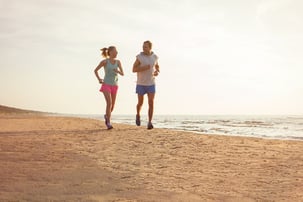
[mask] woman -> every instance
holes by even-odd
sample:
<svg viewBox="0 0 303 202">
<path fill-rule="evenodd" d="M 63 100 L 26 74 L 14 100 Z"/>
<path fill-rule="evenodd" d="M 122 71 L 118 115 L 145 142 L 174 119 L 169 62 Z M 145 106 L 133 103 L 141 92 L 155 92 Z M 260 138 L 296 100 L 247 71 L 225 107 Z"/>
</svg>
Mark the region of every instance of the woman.
<svg viewBox="0 0 303 202">
<path fill-rule="evenodd" d="M 117 92 L 118 88 L 118 74 L 122 75 L 123 76 L 124 74 L 121 63 L 120 61 L 116 59 L 118 53 L 115 47 L 113 46 L 109 46 L 111 47 L 101 49 L 102 53 L 102 55 L 105 59 L 101 61 L 99 65 L 95 68 L 94 72 L 100 84 L 102 84 L 100 91 L 101 92 L 103 92 L 106 103 L 106 113 L 104 116 L 107 129 L 111 129 L 113 128 L 110 121 L 111 119 L 111 112 L 113 111 L 116 99 Z M 104 79 L 101 79 L 98 73 L 98 72 L 103 66 L 105 74 Z"/>
</svg>

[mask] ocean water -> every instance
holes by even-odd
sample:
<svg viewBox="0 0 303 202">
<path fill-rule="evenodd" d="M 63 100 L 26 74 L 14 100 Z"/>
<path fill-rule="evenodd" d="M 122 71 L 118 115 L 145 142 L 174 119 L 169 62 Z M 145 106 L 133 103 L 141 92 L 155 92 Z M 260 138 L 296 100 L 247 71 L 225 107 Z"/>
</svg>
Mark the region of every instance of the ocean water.
<svg viewBox="0 0 303 202">
<path fill-rule="evenodd" d="M 209 116 L 201 115 L 203 116 L 177 115 L 158 115 L 160 116 L 155 115 L 153 121 L 154 126 L 157 128 L 161 128 L 185 131 L 190 131 L 201 134 L 209 134 L 226 135 L 255 137 L 279 139 L 288 139 L 303 140 L 303 116 L 254 116 L 256 115 L 241 116 L 237 115 L 233 116 Z M 135 125 L 135 116 L 125 115 L 112 115 L 112 124 L 119 123 L 130 124 Z M 147 126 L 147 117 L 142 115 L 142 127 Z M 93 118 L 104 119 L 100 116 Z"/>
</svg>

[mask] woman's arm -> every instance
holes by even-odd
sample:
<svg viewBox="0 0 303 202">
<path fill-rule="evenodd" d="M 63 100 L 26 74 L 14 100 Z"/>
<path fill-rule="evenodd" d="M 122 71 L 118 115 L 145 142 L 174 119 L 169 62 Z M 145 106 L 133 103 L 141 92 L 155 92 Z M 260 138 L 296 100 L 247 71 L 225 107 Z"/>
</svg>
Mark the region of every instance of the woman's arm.
<svg viewBox="0 0 303 202">
<path fill-rule="evenodd" d="M 95 68 L 94 72 L 99 82 L 99 83 L 103 83 L 103 79 L 101 79 L 98 73 L 99 70 L 104 66 L 106 61 L 104 60 L 100 62 L 99 65 Z"/>
<path fill-rule="evenodd" d="M 145 65 L 147 66 L 140 67 L 140 62 L 137 58 L 133 65 L 133 72 L 135 73 L 136 72 L 140 72 L 145 71 L 151 68 L 151 66 L 149 65 Z"/>
<path fill-rule="evenodd" d="M 122 76 L 124 76 L 124 72 L 120 61 L 118 59 L 118 69 L 114 69 L 116 70 L 114 71 Z"/>
</svg>

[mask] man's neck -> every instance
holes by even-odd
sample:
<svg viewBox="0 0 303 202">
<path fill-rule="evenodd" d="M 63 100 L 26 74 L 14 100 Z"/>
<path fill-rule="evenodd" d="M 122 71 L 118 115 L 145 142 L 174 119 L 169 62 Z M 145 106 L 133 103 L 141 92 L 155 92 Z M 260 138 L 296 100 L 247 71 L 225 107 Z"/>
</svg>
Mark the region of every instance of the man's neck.
<svg viewBox="0 0 303 202">
<path fill-rule="evenodd" d="M 143 52 L 143 54 L 148 56 L 152 55 L 152 52 Z"/>
</svg>

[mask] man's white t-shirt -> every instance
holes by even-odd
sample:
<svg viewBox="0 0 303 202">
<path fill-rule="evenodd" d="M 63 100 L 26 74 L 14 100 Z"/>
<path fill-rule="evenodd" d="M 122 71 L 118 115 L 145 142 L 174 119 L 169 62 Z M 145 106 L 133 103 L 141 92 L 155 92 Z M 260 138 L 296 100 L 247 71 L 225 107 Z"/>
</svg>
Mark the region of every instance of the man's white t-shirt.
<svg viewBox="0 0 303 202">
<path fill-rule="evenodd" d="M 142 52 L 135 57 L 140 61 L 140 65 L 139 68 L 150 64 L 151 68 L 147 70 L 141 72 L 137 72 L 137 85 L 149 86 L 154 85 L 155 85 L 155 75 L 154 77 L 155 66 L 158 62 L 158 56 L 153 53 L 151 55 L 147 55 Z"/>
</svg>

